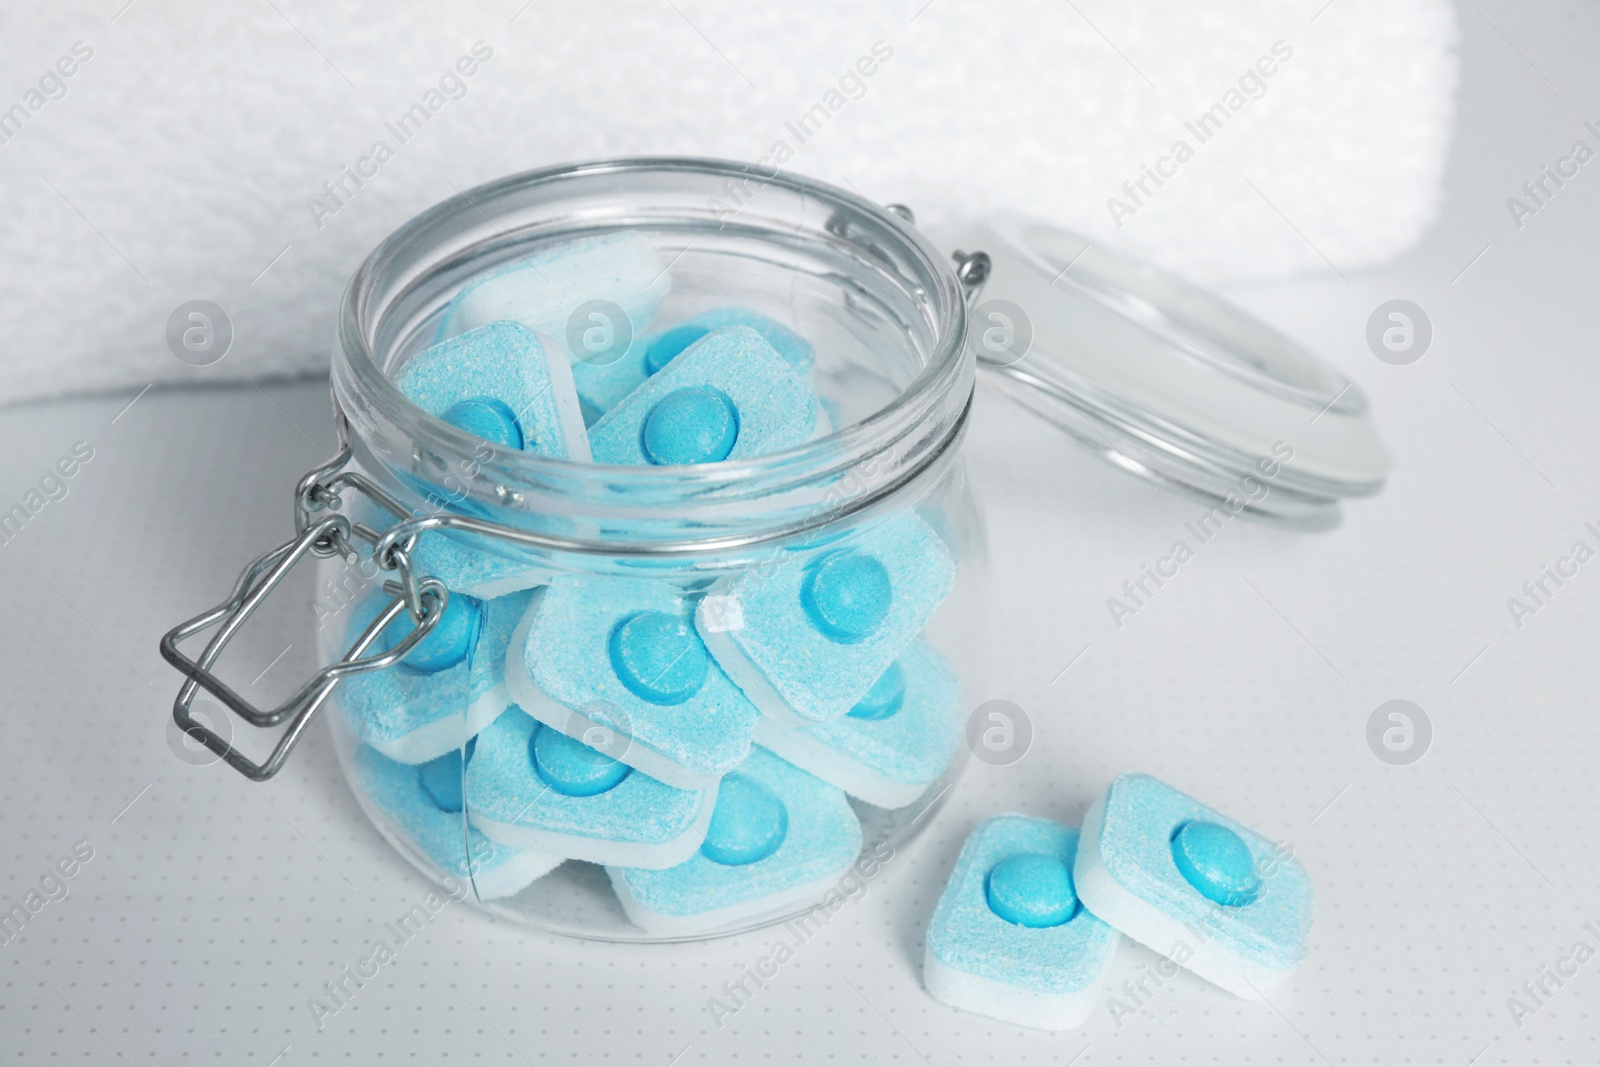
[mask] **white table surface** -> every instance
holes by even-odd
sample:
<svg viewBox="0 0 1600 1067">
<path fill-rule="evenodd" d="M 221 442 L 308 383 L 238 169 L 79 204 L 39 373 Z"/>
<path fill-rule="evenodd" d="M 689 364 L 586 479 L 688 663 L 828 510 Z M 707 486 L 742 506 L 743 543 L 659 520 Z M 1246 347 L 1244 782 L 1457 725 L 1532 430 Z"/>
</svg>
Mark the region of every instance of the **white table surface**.
<svg viewBox="0 0 1600 1067">
<path fill-rule="evenodd" d="M 1576 1064 L 1600 1060 L 1600 960 L 1589 962 L 1518 1027 L 1506 1000 L 1600 924 L 1600 732 L 1594 727 L 1600 560 L 1589 563 L 1518 629 L 1505 602 L 1600 522 L 1593 317 L 1600 177 L 1586 170 L 1519 231 L 1503 200 L 1580 135 L 1595 85 L 1596 16 L 1575 7 L 1536 16 L 1465 6 L 1462 116 L 1445 216 L 1418 251 L 1386 269 L 1255 287 L 1231 294 L 1325 354 L 1368 390 L 1397 468 L 1383 495 L 1350 506 L 1342 528 L 1314 536 L 1233 523 L 1119 631 L 1104 601 L 1173 542 L 1200 507 L 1113 471 L 990 395 L 982 398 L 967 453 L 989 520 L 993 558 L 994 693 L 1022 705 L 1038 729 L 1032 751 L 1007 769 L 973 763 L 937 821 L 732 1019 L 716 1027 L 705 1003 L 771 942 L 762 934 L 692 946 L 628 947 L 542 937 L 452 905 L 319 1032 L 306 1002 L 428 889 L 359 814 L 319 727 L 272 783 L 256 787 L 221 766 L 194 768 L 173 757 L 165 727 L 177 681 L 155 651 L 158 633 L 220 597 L 244 560 L 287 535 L 291 482 L 331 444 L 325 382 L 119 396 L 0 411 L 0 498 L 8 506 L 80 438 L 95 456 L 0 554 L 0 680 L 7 732 L 0 749 L 0 904 L 9 909 L 80 841 L 94 856 L 0 954 L 0 1062 L 141 1063 L 456 1062 L 775 1063 L 1386 1064 Z M 1243 1003 L 1185 974 L 1120 1025 L 1103 1008 L 1080 1030 L 1052 1035 L 999 1024 L 937 1004 L 920 987 L 923 927 L 965 832 L 988 813 L 1020 809 L 1069 821 L 1123 768 L 1151 771 L 1295 848 L 1318 886 L 1311 958 L 1269 1003 Z M 1368 313 L 1395 296 L 1421 303 L 1437 331 L 1431 352 L 1411 367 L 1382 365 L 1363 342 Z M 1431 750 L 1411 767 L 1380 763 L 1364 740 L 1370 712 L 1392 697 L 1416 701 L 1435 727 Z M 310 612 L 268 620 L 240 661 L 284 681 L 310 666 Z M 1113 990 L 1156 958 L 1126 946 L 1113 967 Z"/>
</svg>

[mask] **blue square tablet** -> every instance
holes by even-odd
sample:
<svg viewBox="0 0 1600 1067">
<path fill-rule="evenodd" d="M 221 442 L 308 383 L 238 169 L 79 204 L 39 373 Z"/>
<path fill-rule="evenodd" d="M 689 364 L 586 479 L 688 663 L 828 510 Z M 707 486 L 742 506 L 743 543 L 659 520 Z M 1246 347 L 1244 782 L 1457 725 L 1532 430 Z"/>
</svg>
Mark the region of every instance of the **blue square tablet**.
<svg viewBox="0 0 1600 1067">
<path fill-rule="evenodd" d="M 1127 772 L 1116 779 L 1087 815 L 1074 874 L 1084 903 L 1124 933 L 1241 998 L 1258 999 L 1276 990 L 1308 953 L 1313 894 L 1308 873 L 1288 846 L 1277 844 L 1150 776 Z"/>
<path fill-rule="evenodd" d="M 590 428 L 590 445 L 595 463 L 674 466 L 753 458 L 798 445 L 809 439 L 816 419 L 816 403 L 807 384 L 758 332 L 746 326 L 730 326 L 711 332 L 693 344 L 608 411 Z"/>
<path fill-rule="evenodd" d="M 894 662 L 845 716 L 826 722 L 787 727 L 765 716 L 757 726 L 756 741 L 796 765 L 872 805 L 893 809 L 913 803 L 944 773 L 956 751 L 962 723 L 958 684 L 953 664 L 921 640 Z"/>
<path fill-rule="evenodd" d="M 480 899 L 493 899 L 512 895 L 560 864 L 561 858 L 494 843 L 466 824 L 461 801 L 462 752 L 457 749 L 423 765 L 399 764 L 369 747 L 360 745 L 354 756 L 355 786 L 394 823 L 410 845 L 424 855 L 439 871 L 458 878 L 470 878 Z"/>
<path fill-rule="evenodd" d="M 807 374 L 814 361 L 814 349 L 808 341 L 777 320 L 743 307 L 722 307 L 698 314 L 676 325 L 643 337 L 622 354 L 607 353 L 597 359 L 576 363 L 573 370 L 579 396 L 591 424 L 684 350 L 710 332 L 727 326 L 742 325 L 755 330 L 801 376 Z"/>
<path fill-rule="evenodd" d="M 429 413 L 510 452 L 527 451 L 550 457 L 586 461 L 591 457 L 569 365 L 563 352 L 543 342 L 520 323 L 495 320 L 416 354 L 399 368 L 394 383 L 409 400 Z"/>
<path fill-rule="evenodd" d="M 860 826 L 842 792 L 758 747 L 738 770 L 723 778 L 707 835 L 698 852 L 682 863 L 666 870 L 644 870 L 613 865 L 606 868 L 625 910 L 632 922 L 655 934 L 688 936 L 733 928 L 823 895 L 855 862 L 863 841 Z"/>
<path fill-rule="evenodd" d="M 537 722 L 515 705 L 478 737 L 473 760 L 468 764 L 466 800 L 471 822 L 493 840 L 516 847 L 597 863 L 663 868 L 682 862 L 702 844 L 715 802 L 716 786 L 700 791 L 677 790 L 611 759 Z"/>
<path fill-rule="evenodd" d="M 712 661 L 692 623 L 689 607 L 672 585 L 662 581 L 564 577 L 542 590 L 513 640 L 506 678 L 511 696 L 539 721 L 578 738 L 595 727 L 615 737 L 609 754 L 670 785 L 686 789 L 705 788 L 746 759 L 758 717 L 757 710 Z"/>
<path fill-rule="evenodd" d="M 786 553 L 775 567 L 748 572 L 720 582 L 702 600 L 695 619 L 703 638 L 723 669 L 764 714 L 790 725 L 829 721 L 846 715 L 912 642 L 954 586 L 955 566 L 949 551 L 934 530 L 912 511 L 825 546 Z"/>
<path fill-rule="evenodd" d="M 1020 1025 L 1052 1030 L 1072 1028 L 1086 1020 L 1098 1001 L 1119 938 L 1117 932 L 1077 901 L 1072 873 L 1079 833 L 1046 819 L 1008 813 L 986 820 L 969 835 L 930 922 L 926 938 L 924 981 L 930 995 L 953 1006 Z"/>
<path fill-rule="evenodd" d="M 481 603 L 462 594 L 452 595 L 444 620 L 399 665 L 346 677 L 336 691 L 337 700 L 359 739 L 399 763 L 419 764 L 458 749 L 503 712 L 512 702 L 505 685 L 504 665 L 510 637 L 529 604 L 530 593 L 523 592 Z M 359 604 L 352 615 L 347 644 L 352 643 L 391 601 L 383 593 Z M 403 615 L 395 619 L 367 654 L 373 654 L 410 630 L 410 617 Z"/>
<path fill-rule="evenodd" d="M 746 326 L 756 331 L 800 375 L 807 375 L 814 362 L 814 349 L 810 342 L 785 325 L 770 317 L 744 307 L 730 306 L 707 310 L 647 338 L 643 368 L 646 374 L 655 374 L 690 346 L 711 332 L 730 326 Z"/>
</svg>

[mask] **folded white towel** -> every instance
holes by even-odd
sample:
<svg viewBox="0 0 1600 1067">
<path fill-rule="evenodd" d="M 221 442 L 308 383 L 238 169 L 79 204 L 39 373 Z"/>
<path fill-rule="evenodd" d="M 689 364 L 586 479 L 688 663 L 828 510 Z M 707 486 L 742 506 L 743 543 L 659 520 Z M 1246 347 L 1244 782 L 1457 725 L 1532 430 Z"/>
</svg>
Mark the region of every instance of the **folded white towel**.
<svg viewBox="0 0 1600 1067">
<path fill-rule="evenodd" d="M 1016 0 L 1003 6 L 959 0 L 753 4 L 739 0 L 606 0 L 320 5 L 301 0 L 241 5 L 69 0 L 13 12 L 0 43 L 0 181 L 8 222 L 0 232 L 1 402 L 77 390 L 313 372 L 325 367 L 337 301 L 347 276 L 382 235 L 425 206 L 496 176 L 557 161 L 640 153 L 694 153 L 755 160 L 786 144 L 790 169 L 852 186 L 873 200 L 909 202 L 928 222 L 1009 208 L 1086 231 L 1208 280 L 1371 265 L 1404 249 L 1435 216 L 1453 111 L 1457 25 L 1447 0 L 1227 0 L 1206 3 Z M 177 305 L 202 297 L 223 306 L 235 327 L 232 351 L 220 363 L 197 370 L 167 351 L 166 320 Z M 345 168 L 368 172 L 358 188 Z"/>
</svg>

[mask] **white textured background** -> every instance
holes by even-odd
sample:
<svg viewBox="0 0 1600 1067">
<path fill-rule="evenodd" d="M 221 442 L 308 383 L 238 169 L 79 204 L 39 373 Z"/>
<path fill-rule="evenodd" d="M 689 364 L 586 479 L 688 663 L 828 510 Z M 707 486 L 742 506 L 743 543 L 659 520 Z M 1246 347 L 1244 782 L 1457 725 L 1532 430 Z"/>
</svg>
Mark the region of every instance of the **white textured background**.
<svg viewBox="0 0 1600 1067">
<path fill-rule="evenodd" d="M 1572 1065 L 1600 1060 L 1600 958 L 1591 962 L 1518 1030 L 1505 1000 L 1600 921 L 1600 738 L 1595 725 L 1600 561 L 1592 562 L 1519 631 L 1504 603 L 1600 517 L 1592 310 L 1600 266 L 1600 177 L 1586 169 L 1518 231 L 1504 201 L 1598 119 L 1600 20 L 1589 7 L 1553 5 L 1540 14 L 1477 0 L 1463 9 L 1462 125 L 1448 172 L 1445 215 L 1418 250 L 1390 268 L 1230 290 L 1238 299 L 1328 356 L 1367 389 L 1398 468 L 1383 496 L 1353 506 L 1339 531 L 1302 537 L 1236 524 L 1208 546 L 1121 632 L 1111 626 L 1104 598 L 1167 547 L 1198 507 L 1124 477 L 988 397 L 980 406 L 968 454 L 989 514 L 994 557 L 995 693 L 1027 708 L 1039 729 L 1035 750 L 1009 770 L 973 765 L 938 822 L 723 1030 L 713 1028 L 704 1001 L 766 948 L 762 936 L 659 950 L 593 945 L 530 935 L 452 908 L 318 1034 L 303 1002 L 427 888 L 361 818 L 318 731 L 274 782 L 257 789 L 223 767 L 191 768 L 174 759 L 162 735 L 177 681 L 154 651 L 159 632 L 221 596 L 244 559 L 287 535 L 291 482 L 330 441 L 321 384 L 123 395 L 0 412 L 0 501 L 15 501 L 75 439 L 93 440 L 96 459 L 0 553 L 0 691 L 8 728 L 0 753 L 0 903 L 16 903 L 50 863 L 87 837 L 97 856 L 16 942 L 0 946 L 0 1063 L 354 1063 L 881 1064 L 1276 1065 Z M 936 1004 L 920 990 L 921 930 L 964 833 L 992 811 L 1016 808 L 1065 819 L 1129 766 L 1161 775 L 1273 836 L 1293 840 L 1319 891 L 1311 958 L 1269 1005 L 1238 1002 L 1186 976 L 1118 1030 L 1103 1009 L 1081 1030 L 1053 1036 L 995 1024 Z M 1421 303 L 1436 327 L 1432 350 L 1408 368 L 1379 364 L 1362 339 L 1372 308 L 1397 296 Z M 1363 741 L 1370 711 L 1395 696 L 1424 706 L 1437 732 L 1430 752 L 1408 769 L 1380 764 Z M 267 630 L 236 668 L 246 681 L 288 641 L 297 644 L 261 685 L 307 670 L 305 620 Z M 1118 985 L 1154 957 L 1125 948 L 1111 976 Z"/>
<path fill-rule="evenodd" d="M 95 55 L 0 151 L 6 223 L 0 231 L 0 401 L 89 389 L 323 370 L 341 287 L 370 247 L 419 210 L 488 179 L 550 163 L 629 154 L 706 154 L 755 161 L 809 108 L 880 40 L 894 56 L 788 165 L 887 202 L 906 201 L 930 219 L 1008 207 L 1092 232 L 1208 278 L 1273 277 L 1334 262 L 1355 269 L 1406 249 L 1435 216 L 1454 106 L 1456 18 L 1444 0 L 1343 0 L 1319 15 L 1324 0 L 1215 0 L 1209 3 L 1018 0 L 1001 5 L 965 0 L 831 0 L 796 5 L 719 0 L 503 0 L 314 3 L 273 0 L 68 0 L 0 13 L 0 108 L 11 106 L 74 41 L 87 41 Z M 1115 230 L 1105 202 L 1185 134 L 1182 122 L 1215 103 L 1280 38 L 1295 55 L 1149 204 Z M 171 360 L 163 338 L 168 314 L 196 297 L 215 301 L 233 317 L 238 341 L 226 361 L 200 372 Z M 404 146 L 384 130 L 480 39 L 495 56 Z M 306 202 L 383 137 L 397 154 L 320 228 Z"/>
</svg>

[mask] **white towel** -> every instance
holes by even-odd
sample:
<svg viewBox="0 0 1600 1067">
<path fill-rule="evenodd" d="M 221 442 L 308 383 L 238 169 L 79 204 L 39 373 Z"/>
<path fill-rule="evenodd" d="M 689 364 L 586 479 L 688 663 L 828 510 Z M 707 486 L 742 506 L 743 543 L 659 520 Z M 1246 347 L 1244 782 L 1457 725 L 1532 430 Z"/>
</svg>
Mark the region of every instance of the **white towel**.
<svg viewBox="0 0 1600 1067">
<path fill-rule="evenodd" d="M 12 12 L 0 41 L 0 184 L 7 219 L 0 231 L 0 402 L 81 390 L 317 372 L 326 369 L 337 299 L 364 253 L 404 219 L 461 188 L 551 162 L 630 154 L 689 153 L 757 160 L 783 140 L 794 154 L 786 167 L 846 185 L 879 202 L 905 201 L 928 223 L 998 210 L 1022 211 L 1123 246 L 1209 281 L 1360 268 L 1399 253 L 1435 218 L 1453 113 L 1457 27 L 1447 0 L 1215 0 L 1209 3 L 1018 0 L 1002 5 L 956 0 L 763 4 L 739 0 L 523 0 L 435 5 L 413 0 L 326 5 L 304 0 L 219 4 L 190 0 L 70 0 Z M 226 359 L 202 369 L 184 364 L 167 350 L 166 321 L 178 305 L 201 297 L 223 307 L 236 335 Z M 374 175 L 335 199 L 323 187 L 358 165 Z M 418 127 L 402 143 L 390 125 L 409 113 Z M 394 154 L 380 165 L 370 153 L 380 140 Z"/>
</svg>

